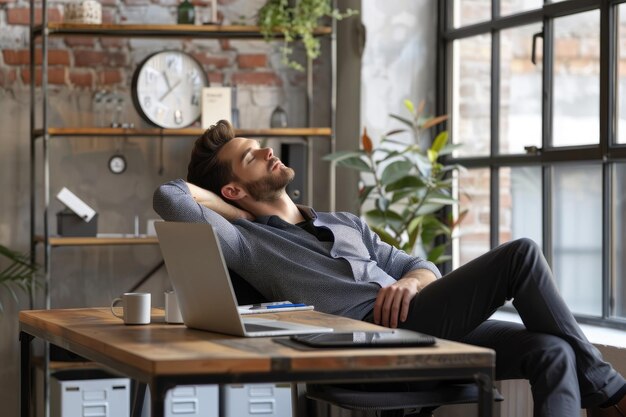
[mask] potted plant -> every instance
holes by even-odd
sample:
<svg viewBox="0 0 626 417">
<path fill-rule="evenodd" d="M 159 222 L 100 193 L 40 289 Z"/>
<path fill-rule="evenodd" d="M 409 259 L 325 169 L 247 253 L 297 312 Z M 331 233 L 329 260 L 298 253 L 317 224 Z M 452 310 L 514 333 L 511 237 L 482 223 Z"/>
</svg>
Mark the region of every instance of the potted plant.
<svg viewBox="0 0 626 417">
<path fill-rule="evenodd" d="M 0 289 L 8 292 L 17 304 L 18 300 L 16 289 L 17 289 L 29 294 L 36 284 L 35 275 L 38 269 L 37 265 L 32 264 L 28 255 L 21 254 L 6 247 L 0 244 L 0 258 L 4 261 L 8 261 L 8 265 L 4 269 L 0 270 Z M 4 307 L 1 299 L 0 302 L 0 314 L 4 313 Z"/>
<path fill-rule="evenodd" d="M 280 33 L 284 39 L 281 48 L 282 62 L 289 67 L 302 71 L 304 67 L 290 58 L 293 52 L 289 44 L 297 39 L 301 39 L 305 48 L 308 58 L 315 59 L 320 55 L 320 42 L 314 35 L 315 30 L 318 26 L 319 19 L 323 17 L 332 17 L 338 20 L 354 15 L 356 11 L 348 9 L 343 13 L 332 7 L 329 0 L 269 0 L 258 12 L 258 25 L 266 41 L 271 41 Z"/>
<path fill-rule="evenodd" d="M 450 258 L 445 254 L 453 230 L 465 213 L 461 214 L 455 221 L 442 218 L 442 209 L 459 204 L 452 194 L 452 170 L 463 169 L 460 165 L 446 165 L 440 159 L 456 147 L 448 143 L 448 135 L 446 131 L 439 132 L 430 146 L 423 133 L 447 120 L 447 116 L 430 117 L 424 115 L 424 100 L 416 108 L 411 100 L 405 100 L 404 105 L 410 114 L 409 118 L 393 114 L 389 115 L 407 126 L 412 135 L 412 141 L 395 140 L 394 136 L 408 129 L 393 130 L 385 134 L 375 147 L 365 128 L 361 140 L 361 151 L 342 151 L 327 155 L 325 159 L 362 173 L 359 193 L 361 213 L 372 229 L 386 242 L 409 253 L 416 253 L 416 249 L 422 248 L 424 257 L 433 262 L 442 263 Z"/>
</svg>

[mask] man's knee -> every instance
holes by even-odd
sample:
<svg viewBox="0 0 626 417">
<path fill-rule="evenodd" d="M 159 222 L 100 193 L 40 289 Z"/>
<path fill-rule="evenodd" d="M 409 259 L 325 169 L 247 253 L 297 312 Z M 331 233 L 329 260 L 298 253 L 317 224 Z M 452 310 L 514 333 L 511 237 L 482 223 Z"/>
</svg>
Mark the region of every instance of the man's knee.
<svg viewBox="0 0 626 417">
<path fill-rule="evenodd" d="M 521 238 L 508 242 L 520 251 L 525 252 L 540 252 L 541 250 L 538 244 L 533 240 L 529 238 Z"/>
<path fill-rule="evenodd" d="M 575 367 L 575 352 L 569 343 L 559 337 L 546 334 L 538 334 L 530 351 L 530 365 L 534 362 L 540 368 L 559 366 Z"/>
</svg>

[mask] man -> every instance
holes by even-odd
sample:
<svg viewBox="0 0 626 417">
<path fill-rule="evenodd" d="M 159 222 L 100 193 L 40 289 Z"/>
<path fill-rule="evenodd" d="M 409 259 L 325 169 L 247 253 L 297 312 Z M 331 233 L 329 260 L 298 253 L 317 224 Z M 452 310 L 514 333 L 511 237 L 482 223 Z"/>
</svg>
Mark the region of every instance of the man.
<svg viewBox="0 0 626 417">
<path fill-rule="evenodd" d="M 581 406 L 593 409 L 594 416 L 623 416 L 626 409 L 626 382 L 586 339 L 554 286 L 550 270 L 537 245 L 525 238 L 502 245 L 443 277 L 432 263 L 409 255 L 382 242 L 359 217 L 346 213 L 317 213 L 310 208 L 295 205 L 284 190 L 295 172 L 281 163 L 270 148 L 261 148 L 255 140 L 236 137 L 228 122 L 220 121 L 205 132 L 195 143 L 188 169 L 188 182 L 178 180 L 162 185 L 154 194 L 154 208 L 167 221 L 209 222 L 217 230 L 227 264 L 269 300 L 288 299 L 314 305 L 320 311 L 373 322 L 388 327 L 408 328 L 444 338 L 492 348 L 496 351 L 496 378 L 501 379 L 529 379 L 532 387 L 535 416 L 573 417 L 579 414 Z M 486 319 L 510 298 L 518 311 L 525 325 Z"/>
</svg>

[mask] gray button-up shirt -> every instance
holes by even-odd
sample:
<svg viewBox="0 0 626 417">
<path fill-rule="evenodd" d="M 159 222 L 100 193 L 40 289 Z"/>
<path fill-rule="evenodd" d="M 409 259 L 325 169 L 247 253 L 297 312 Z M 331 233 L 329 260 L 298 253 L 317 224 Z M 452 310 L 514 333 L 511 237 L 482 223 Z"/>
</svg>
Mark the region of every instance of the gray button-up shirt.
<svg viewBox="0 0 626 417">
<path fill-rule="evenodd" d="M 428 269 L 440 277 L 440 273 L 433 263 L 411 256 L 381 241 L 362 219 L 350 213 L 318 213 L 307 207 L 300 207 L 303 217 L 314 220 L 314 226 L 328 228 L 334 236 L 334 242 L 320 242 L 315 236 L 298 226 L 288 223 L 276 216 L 262 216 L 253 221 L 239 219 L 231 223 L 215 212 L 197 203 L 193 198 L 183 180 L 175 180 L 160 186 L 154 193 L 154 209 L 164 220 L 212 224 L 218 234 L 224 257 L 229 268 L 235 271 L 253 286 L 268 300 L 286 300 L 314 305 L 317 310 L 357 319 L 363 319 L 372 309 L 379 289 L 391 285 L 409 271 L 417 269 Z"/>
</svg>

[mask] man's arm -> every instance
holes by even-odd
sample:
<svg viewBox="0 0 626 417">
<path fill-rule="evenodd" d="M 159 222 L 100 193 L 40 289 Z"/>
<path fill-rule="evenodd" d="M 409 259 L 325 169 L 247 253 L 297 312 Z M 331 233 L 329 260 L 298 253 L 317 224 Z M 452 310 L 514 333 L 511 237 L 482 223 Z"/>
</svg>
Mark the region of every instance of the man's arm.
<svg viewBox="0 0 626 417">
<path fill-rule="evenodd" d="M 382 241 L 378 235 L 371 230 L 365 221 L 359 219 L 361 226 L 364 243 L 369 247 L 371 259 L 377 262 L 378 266 L 397 281 L 391 285 L 380 289 L 374 307 L 374 320 L 376 324 L 394 328 L 398 325 L 399 321 L 405 321 L 407 317 L 410 303 L 417 293 L 442 275 L 435 265 L 427 260 L 412 256 Z"/>
<path fill-rule="evenodd" d="M 250 220 L 254 220 L 254 216 L 248 212 L 240 209 L 226 202 L 214 193 L 197 186 L 191 183 L 185 182 L 191 195 L 196 202 L 209 209 L 214 211 L 230 221 L 233 221 L 242 218 Z"/>
<path fill-rule="evenodd" d="M 437 276 L 431 271 L 427 269 L 415 269 L 407 273 L 395 283 L 379 290 L 374 307 L 374 322 L 383 326 L 393 328 L 397 328 L 399 321 L 404 322 L 407 318 L 411 300 L 424 288 L 431 283 L 437 280 Z"/>
</svg>

